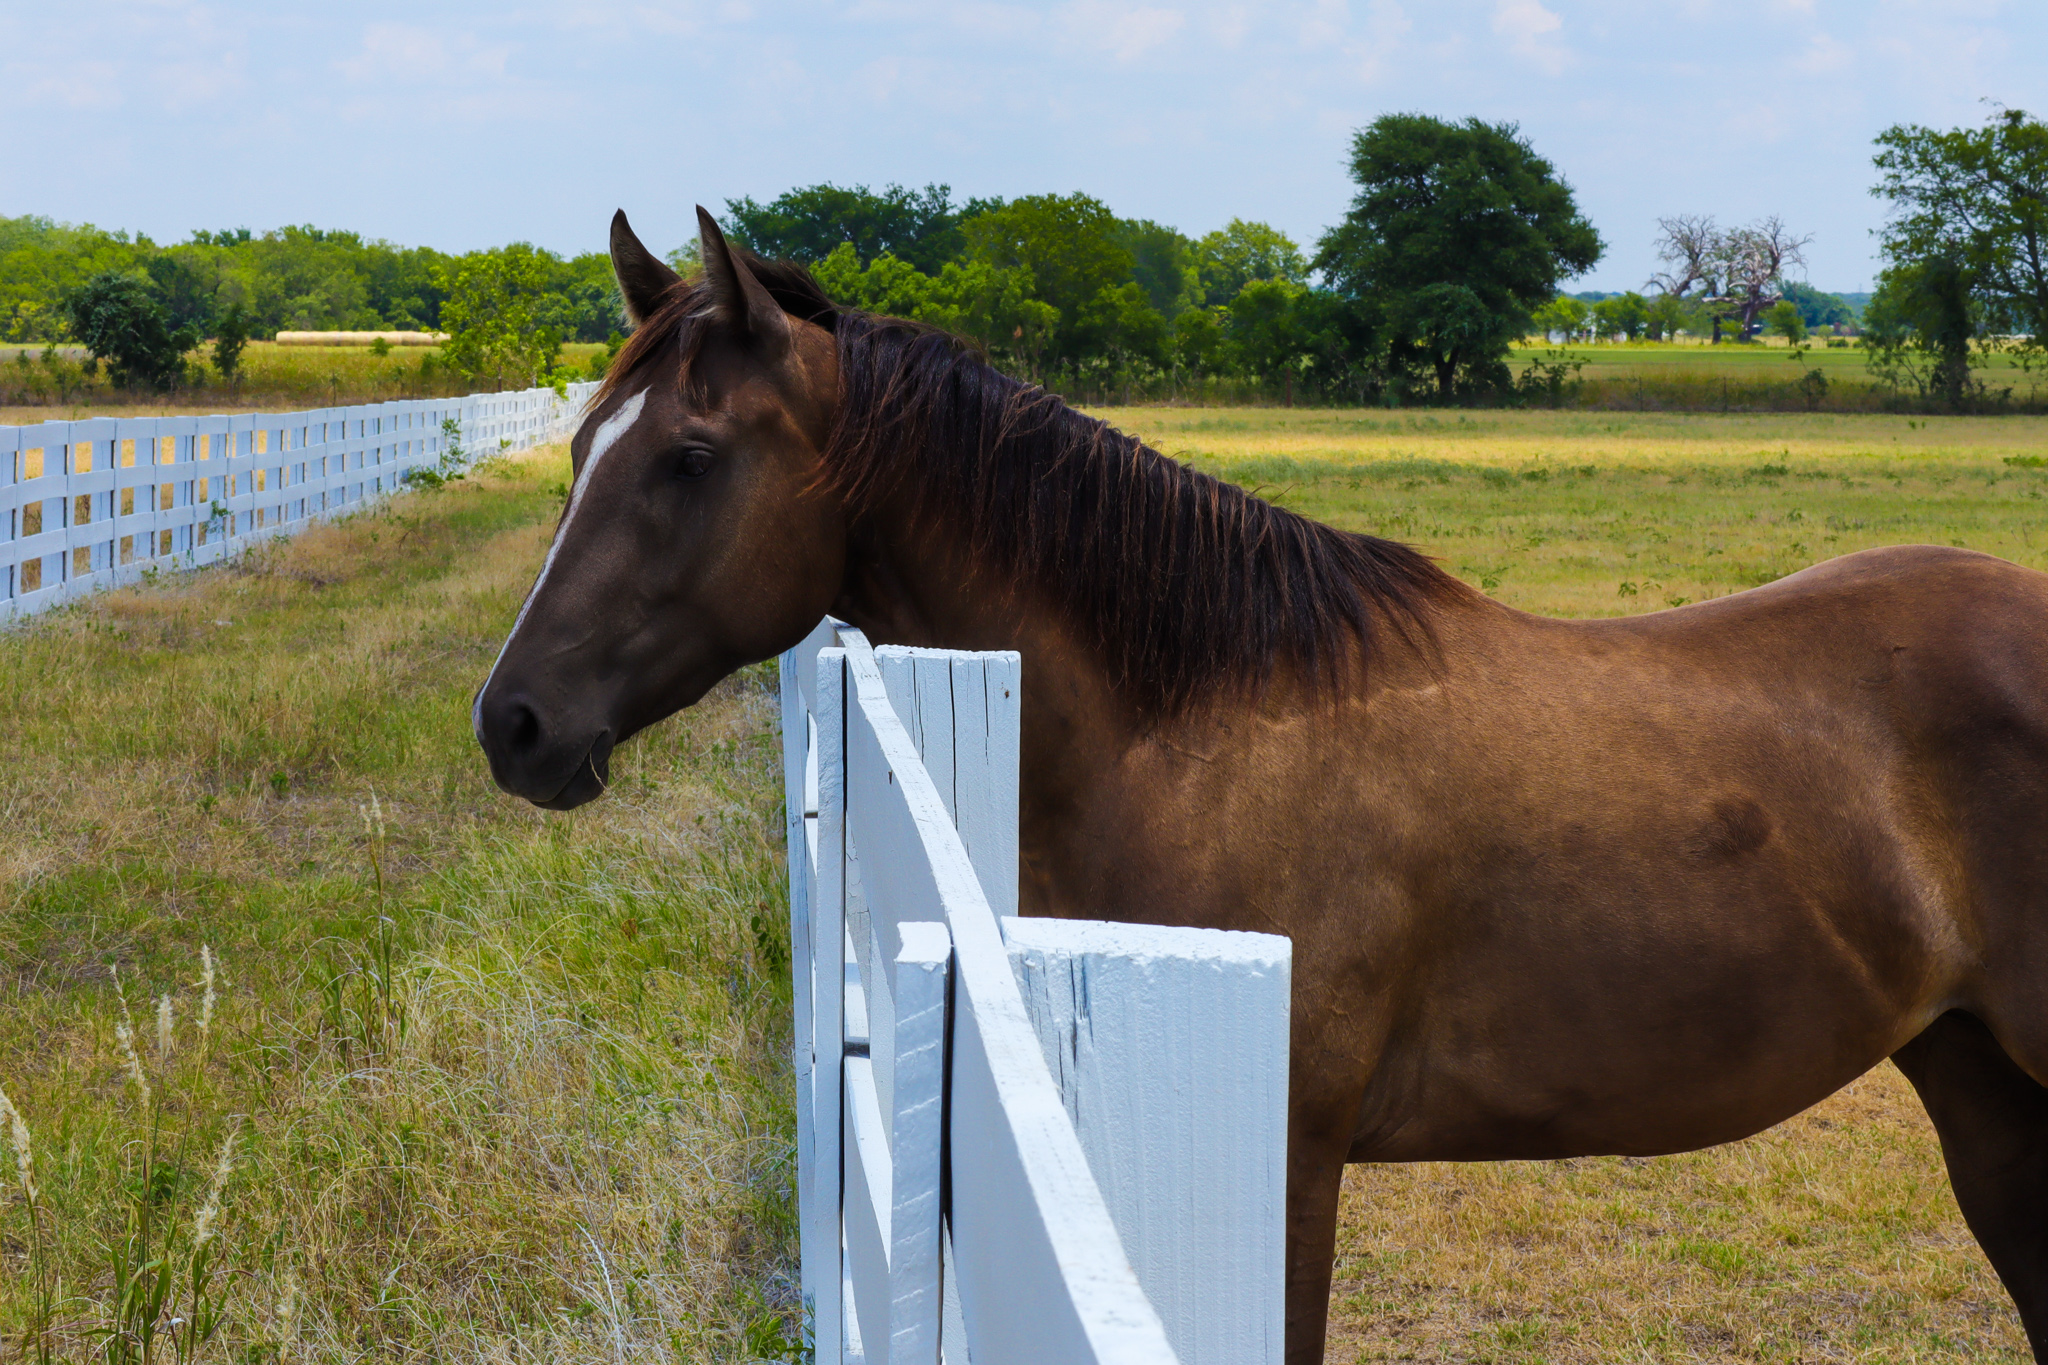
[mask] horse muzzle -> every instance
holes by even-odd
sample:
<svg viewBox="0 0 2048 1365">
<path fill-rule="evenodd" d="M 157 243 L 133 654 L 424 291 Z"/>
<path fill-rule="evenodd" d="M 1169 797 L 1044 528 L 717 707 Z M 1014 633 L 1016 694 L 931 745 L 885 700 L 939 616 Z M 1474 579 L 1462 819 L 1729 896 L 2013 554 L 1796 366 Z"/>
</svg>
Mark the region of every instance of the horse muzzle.
<svg viewBox="0 0 2048 1365">
<path fill-rule="evenodd" d="M 612 728 L 582 725 L 567 717 L 553 716 L 535 699 L 523 693 L 486 687 L 475 702 L 473 719 L 476 736 L 487 757 L 494 780 L 504 790 L 545 809 L 570 810 L 603 794 L 609 779 L 609 759 L 616 740 Z"/>
</svg>

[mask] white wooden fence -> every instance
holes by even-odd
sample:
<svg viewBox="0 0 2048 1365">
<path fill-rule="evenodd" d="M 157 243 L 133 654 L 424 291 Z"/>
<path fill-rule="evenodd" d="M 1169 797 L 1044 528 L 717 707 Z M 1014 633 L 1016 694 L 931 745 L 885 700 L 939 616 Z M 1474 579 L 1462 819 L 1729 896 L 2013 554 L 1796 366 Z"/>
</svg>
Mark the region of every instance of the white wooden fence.
<svg viewBox="0 0 2048 1365">
<path fill-rule="evenodd" d="M 206 565 L 261 538 L 295 531 L 322 517 L 355 511 L 396 489 L 409 471 L 437 466 L 446 451 L 443 422 L 456 421 L 464 451 L 474 457 L 568 438 L 596 384 L 569 384 L 567 397 L 547 389 L 287 412 L 154 418 L 107 418 L 0 428 L 0 621 L 46 608 L 97 589 L 133 581 L 149 570 Z"/>
<path fill-rule="evenodd" d="M 1105 1365 L 1260 1365 L 1281 1360 L 1290 943 L 1272 935 L 1017 917 L 1020 667 L 1018 655 L 870 648 L 860 633 L 829 619 L 780 662 L 796 1013 L 802 1275 L 819 1365 L 994 1365 L 1095 1362 Z"/>
</svg>

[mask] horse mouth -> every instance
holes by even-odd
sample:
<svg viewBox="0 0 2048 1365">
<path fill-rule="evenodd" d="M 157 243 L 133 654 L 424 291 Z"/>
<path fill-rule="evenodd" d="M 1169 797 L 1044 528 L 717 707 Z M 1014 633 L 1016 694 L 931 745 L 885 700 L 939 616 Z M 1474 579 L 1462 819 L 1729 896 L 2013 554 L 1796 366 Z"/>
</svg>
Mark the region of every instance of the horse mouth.
<svg viewBox="0 0 2048 1365">
<path fill-rule="evenodd" d="M 615 743 L 608 728 L 596 737 L 583 757 L 554 795 L 543 799 L 529 798 L 533 804 L 543 809 L 568 811 L 594 800 L 605 792 L 609 783 L 609 759 Z"/>
</svg>

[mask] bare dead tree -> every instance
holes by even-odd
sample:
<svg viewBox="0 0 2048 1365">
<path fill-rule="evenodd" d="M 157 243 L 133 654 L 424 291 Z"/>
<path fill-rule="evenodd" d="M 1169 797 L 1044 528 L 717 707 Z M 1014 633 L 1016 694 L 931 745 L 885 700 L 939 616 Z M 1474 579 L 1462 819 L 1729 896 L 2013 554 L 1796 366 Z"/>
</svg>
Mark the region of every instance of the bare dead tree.
<svg viewBox="0 0 2048 1365">
<path fill-rule="evenodd" d="M 1709 295 L 1719 294 L 1722 235 L 1711 215 L 1678 215 L 1659 219 L 1658 258 L 1671 268 L 1650 277 L 1647 285 L 1675 298 L 1684 299 L 1697 284 Z"/>
<path fill-rule="evenodd" d="M 1748 336 L 1758 315 L 1782 299 L 1783 274 L 1789 266 L 1804 266 L 1803 248 L 1813 240 L 1811 235 L 1795 237 L 1774 214 L 1746 227 L 1734 229 L 1723 235 L 1719 255 L 1726 295 L 1741 319 L 1743 335 Z"/>
</svg>

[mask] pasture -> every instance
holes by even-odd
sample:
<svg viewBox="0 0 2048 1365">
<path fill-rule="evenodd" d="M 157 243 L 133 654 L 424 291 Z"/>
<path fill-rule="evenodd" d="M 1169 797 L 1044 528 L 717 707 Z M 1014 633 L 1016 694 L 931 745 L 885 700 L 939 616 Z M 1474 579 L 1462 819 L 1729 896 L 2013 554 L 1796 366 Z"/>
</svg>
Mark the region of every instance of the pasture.
<svg viewBox="0 0 2048 1365">
<path fill-rule="evenodd" d="M 162 1316 L 194 1322 L 209 1301 L 226 1316 L 196 1358 L 228 1360 L 739 1360 L 773 1348 L 791 1302 L 789 1001 L 773 666 L 732 678 L 699 708 L 620 756 L 609 800 L 576 817 L 546 815 L 496 792 L 469 736 L 468 705 L 546 545 L 568 465 L 558 448 L 263 548 L 233 566 L 108 594 L 0 636 L 8 836 L 0 856 L 0 1084 L 26 1117 L 39 1193 L 34 1226 L 10 1155 L 0 1177 L 0 1360 L 41 1358 L 23 1335 L 45 1325 L 56 1359 L 84 1360 L 101 1332 L 143 1321 L 150 1261 L 166 1251 L 176 1278 Z M 195 1299 L 188 1272 L 196 1224 L 212 1202 L 215 1272 Z"/>
<path fill-rule="evenodd" d="M 1676 1158 L 1352 1168 L 1347 1184 L 1333 1304 L 1330 1361 L 2026 1361 L 2017 1319 L 1950 1198 L 1934 1135 L 1905 1080 L 1886 1064 L 1809 1113 L 1748 1142 Z M 1426 414 L 1132 409 L 1100 413 L 1164 449 L 1336 525 L 1409 539 L 1513 606 L 1550 615 L 1614 616 L 1727 594 L 1853 549 L 1911 541 L 1964 545 L 2048 569 L 2048 420 L 2030 419 L 1540 413 Z"/>
<path fill-rule="evenodd" d="M 571 815 L 541 813 L 494 791 L 469 733 L 468 705 L 546 545 L 567 470 L 559 448 L 266 549 L 235 565 L 106 596 L 0 635 L 7 842 L 0 852 L 0 1081 L 33 1130 L 36 1230 L 11 1166 L 0 1166 L 0 1360 L 43 1318 L 69 1360 L 119 1316 L 114 1287 L 142 1237 L 184 1256 L 231 1133 L 210 1288 L 227 1315 L 207 1357 L 259 1360 L 742 1360 L 780 1356 L 793 1270 L 788 989 L 772 666 L 750 670 L 618 753 L 608 797 Z M 1662 1159 L 1355 1168 L 1348 1182 L 1334 1304 L 1331 1361 L 2022 1361 L 2018 1323 L 1949 1198 L 1933 1136 L 1903 1080 L 1885 1066 L 1810 1113 L 1746 1144 Z M 1410 539 L 1517 608 L 1571 615 L 1620 614 L 1728 593 L 1852 548 L 1914 540 L 1964 544 L 2048 568 L 2048 419 L 1128 409 L 1101 414 L 1175 454 L 1336 524 Z M 202 949 L 220 962 L 205 1029 Z"/>
</svg>

